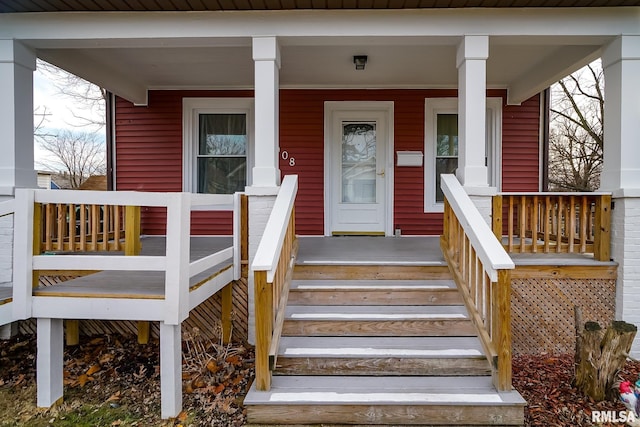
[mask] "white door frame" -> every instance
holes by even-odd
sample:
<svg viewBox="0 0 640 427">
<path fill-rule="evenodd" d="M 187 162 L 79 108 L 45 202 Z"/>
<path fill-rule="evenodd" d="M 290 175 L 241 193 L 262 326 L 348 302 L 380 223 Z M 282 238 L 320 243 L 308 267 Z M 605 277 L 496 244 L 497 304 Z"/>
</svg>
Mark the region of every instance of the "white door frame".
<svg viewBox="0 0 640 427">
<path fill-rule="evenodd" d="M 394 101 L 326 101 L 324 105 L 324 232 L 325 236 L 332 236 L 331 226 L 333 217 L 331 191 L 333 174 L 337 166 L 332 163 L 333 137 L 333 121 L 335 112 L 352 111 L 368 111 L 385 112 L 387 119 L 387 131 L 385 171 L 384 181 L 385 189 L 385 219 L 384 230 L 386 236 L 393 236 L 394 183 L 394 162 L 395 158 L 394 145 Z"/>
</svg>

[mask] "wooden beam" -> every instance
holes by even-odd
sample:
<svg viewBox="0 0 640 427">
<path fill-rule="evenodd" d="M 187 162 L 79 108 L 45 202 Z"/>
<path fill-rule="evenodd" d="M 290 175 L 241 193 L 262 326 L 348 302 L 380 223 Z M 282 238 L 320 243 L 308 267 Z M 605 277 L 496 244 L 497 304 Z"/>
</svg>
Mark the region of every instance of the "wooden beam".
<svg viewBox="0 0 640 427">
<path fill-rule="evenodd" d="M 232 334 L 232 319 L 233 297 L 233 281 L 227 285 L 221 290 L 221 316 L 222 338 L 223 344 L 227 344 L 231 342 Z"/>
<path fill-rule="evenodd" d="M 125 221 L 125 255 L 139 255 L 141 249 L 140 240 L 140 206 L 126 206 Z"/>
<path fill-rule="evenodd" d="M 496 315 L 497 321 L 494 325 L 492 336 L 498 355 L 498 363 L 497 376 L 494 376 L 494 385 L 498 391 L 508 391 L 512 389 L 512 352 L 511 347 L 512 343 L 511 334 L 511 270 L 498 270 L 498 282 L 491 284 L 494 286 L 492 304 L 492 310 Z"/>
<path fill-rule="evenodd" d="M 40 255 L 42 251 L 42 231 L 43 227 L 42 218 L 42 204 L 38 203 L 34 203 L 33 220 L 33 255 Z M 32 288 L 35 288 L 39 286 L 40 273 L 36 270 L 32 270 Z"/>
<path fill-rule="evenodd" d="M 149 343 L 150 333 L 150 322 L 146 321 L 137 321 L 137 336 L 138 344 L 145 345 Z"/>
<path fill-rule="evenodd" d="M 66 346 L 74 346 L 79 344 L 79 320 L 66 320 L 65 324 Z"/>
<path fill-rule="evenodd" d="M 503 212 L 502 195 L 494 195 L 492 198 L 492 229 L 494 234 L 499 241 L 502 242 L 503 216 Z"/>
</svg>

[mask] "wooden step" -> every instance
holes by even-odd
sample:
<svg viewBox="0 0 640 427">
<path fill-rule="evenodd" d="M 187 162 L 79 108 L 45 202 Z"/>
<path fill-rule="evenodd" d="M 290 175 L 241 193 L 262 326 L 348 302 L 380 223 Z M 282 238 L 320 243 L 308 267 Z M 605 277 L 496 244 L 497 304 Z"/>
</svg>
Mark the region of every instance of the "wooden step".
<svg viewBox="0 0 640 427">
<path fill-rule="evenodd" d="M 341 377 L 319 376 L 278 376 L 273 378 L 271 391 L 258 392 L 253 385 L 244 401 L 249 424 L 355 424 L 378 425 L 382 424 L 429 425 L 522 425 L 524 421 L 524 407 L 526 403 L 516 391 L 497 393 L 492 385 L 490 377 Z"/>
<path fill-rule="evenodd" d="M 422 375 L 426 376 L 459 375 L 489 375 L 491 370 L 478 339 L 474 337 L 413 337 L 409 338 L 399 337 L 281 337 L 275 375 L 369 375 L 373 376 L 394 375 Z"/>
<path fill-rule="evenodd" d="M 283 332 L 283 336 L 475 336 L 476 332 L 463 306 L 456 305 L 446 306 L 287 306 Z"/>
<path fill-rule="evenodd" d="M 288 299 L 290 305 L 445 305 L 462 304 L 463 300 L 452 280 L 444 279 L 436 280 L 293 280 Z"/>
<path fill-rule="evenodd" d="M 293 279 L 304 280 L 316 279 L 323 280 L 330 280 L 334 279 L 347 280 L 408 280 L 451 279 L 451 275 L 448 267 L 443 261 L 426 265 L 392 265 L 340 264 L 312 264 L 296 265 L 294 269 Z"/>
</svg>

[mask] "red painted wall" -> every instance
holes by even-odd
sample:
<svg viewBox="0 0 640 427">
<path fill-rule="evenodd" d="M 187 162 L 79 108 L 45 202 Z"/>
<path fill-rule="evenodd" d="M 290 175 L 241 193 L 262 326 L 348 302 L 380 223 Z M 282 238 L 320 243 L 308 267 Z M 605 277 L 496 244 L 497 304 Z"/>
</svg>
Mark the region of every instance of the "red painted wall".
<svg viewBox="0 0 640 427">
<path fill-rule="evenodd" d="M 395 150 L 424 150 L 424 98 L 456 96 L 456 90 L 284 90 L 280 92 L 280 149 L 295 158 L 295 166 L 290 166 L 288 160 L 280 159 L 280 168 L 283 174 L 299 174 L 299 191 L 296 203 L 296 230 L 300 235 L 323 234 L 324 105 L 325 101 L 394 101 Z M 137 107 L 119 98 L 116 105 L 116 188 L 120 190 L 169 191 L 182 191 L 182 97 L 210 97 L 253 96 L 251 91 L 150 91 L 148 107 Z M 539 99 L 537 95 L 520 106 L 505 106 L 503 112 L 503 191 L 537 191 L 539 179 Z M 395 190 L 394 225 L 402 229 L 403 234 L 440 234 L 442 226 L 441 214 L 424 213 L 424 168 L 395 168 Z M 195 213 L 191 231 L 197 234 L 222 234 L 230 232 L 231 214 L 209 213 Z M 146 210 L 142 226 L 144 234 L 164 234 L 164 213 L 157 210 Z M 505 91 L 488 91 L 489 96 L 505 96 Z"/>
</svg>

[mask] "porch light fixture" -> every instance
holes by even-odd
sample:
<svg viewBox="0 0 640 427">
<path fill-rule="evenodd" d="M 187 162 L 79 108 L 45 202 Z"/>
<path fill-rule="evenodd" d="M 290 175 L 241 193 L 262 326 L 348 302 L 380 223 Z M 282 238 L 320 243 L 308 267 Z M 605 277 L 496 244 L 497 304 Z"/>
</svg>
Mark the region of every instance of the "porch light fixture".
<svg viewBox="0 0 640 427">
<path fill-rule="evenodd" d="M 353 57 L 353 61 L 355 65 L 355 69 L 358 70 L 364 70 L 368 59 L 367 55 L 356 55 L 354 56 Z"/>
</svg>

